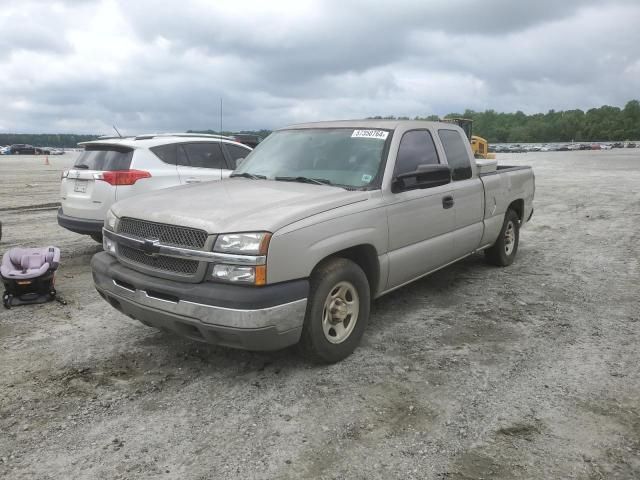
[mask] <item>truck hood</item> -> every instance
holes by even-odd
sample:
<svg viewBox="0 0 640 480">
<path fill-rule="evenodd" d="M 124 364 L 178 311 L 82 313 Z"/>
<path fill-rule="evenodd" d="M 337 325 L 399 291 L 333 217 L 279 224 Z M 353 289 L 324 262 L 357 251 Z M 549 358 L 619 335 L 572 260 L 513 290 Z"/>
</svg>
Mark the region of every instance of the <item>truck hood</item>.
<svg viewBox="0 0 640 480">
<path fill-rule="evenodd" d="M 112 208 L 116 216 L 140 219 L 161 223 L 185 226 L 204 230 L 211 234 L 227 232 L 256 231 L 275 231 L 298 220 L 333 209 L 369 199 L 369 191 L 348 191 L 338 187 L 267 180 L 254 180 L 239 178 L 227 179 L 160 190 L 117 202 Z"/>
</svg>

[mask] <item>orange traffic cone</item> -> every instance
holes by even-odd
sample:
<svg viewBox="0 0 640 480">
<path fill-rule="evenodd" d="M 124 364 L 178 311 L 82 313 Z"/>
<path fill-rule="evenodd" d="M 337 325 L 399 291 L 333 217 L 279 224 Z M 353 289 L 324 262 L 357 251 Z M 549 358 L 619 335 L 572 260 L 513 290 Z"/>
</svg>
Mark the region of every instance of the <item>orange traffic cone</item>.
<svg viewBox="0 0 640 480">
<path fill-rule="evenodd" d="M 45 157 L 44 165 L 48 165 L 46 166 L 50 165 L 49 158 L 48 160 L 48 155 L 46 156 Z"/>
</svg>

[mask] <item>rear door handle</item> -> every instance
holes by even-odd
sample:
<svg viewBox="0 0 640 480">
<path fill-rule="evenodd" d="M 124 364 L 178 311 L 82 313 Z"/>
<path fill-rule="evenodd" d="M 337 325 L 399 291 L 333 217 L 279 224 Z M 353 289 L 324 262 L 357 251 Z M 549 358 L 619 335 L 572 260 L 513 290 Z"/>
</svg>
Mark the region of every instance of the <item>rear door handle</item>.
<svg viewBox="0 0 640 480">
<path fill-rule="evenodd" d="M 442 204 L 444 209 L 448 209 L 453 207 L 455 202 L 452 196 L 446 196 L 442 198 Z"/>
</svg>

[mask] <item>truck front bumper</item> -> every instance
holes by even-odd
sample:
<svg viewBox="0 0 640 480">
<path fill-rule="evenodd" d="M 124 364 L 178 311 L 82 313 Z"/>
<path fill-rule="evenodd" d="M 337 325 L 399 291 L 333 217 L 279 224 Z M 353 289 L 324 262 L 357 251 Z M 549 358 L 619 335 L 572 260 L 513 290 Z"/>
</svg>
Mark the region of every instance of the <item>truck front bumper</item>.
<svg viewBox="0 0 640 480">
<path fill-rule="evenodd" d="M 94 255 L 91 264 L 95 286 L 100 295 L 119 311 L 149 326 L 171 331 L 188 338 L 208 343 L 250 350 L 277 350 L 297 343 L 300 337 L 305 316 L 309 283 L 304 279 L 262 287 L 250 287 L 206 282 L 199 284 L 183 283 L 145 275 L 122 265 L 110 254 L 103 252 Z"/>
</svg>

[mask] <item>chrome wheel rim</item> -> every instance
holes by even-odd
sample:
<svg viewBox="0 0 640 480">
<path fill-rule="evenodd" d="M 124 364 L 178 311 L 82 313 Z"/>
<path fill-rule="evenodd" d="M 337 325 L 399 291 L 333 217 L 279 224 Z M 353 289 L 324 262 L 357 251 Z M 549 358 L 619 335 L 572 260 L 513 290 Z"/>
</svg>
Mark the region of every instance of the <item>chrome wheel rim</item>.
<svg viewBox="0 0 640 480">
<path fill-rule="evenodd" d="M 515 247 L 515 226 L 513 221 L 509 221 L 505 230 L 504 237 L 504 247 L 506 255 L 511 255 Z"/>
<path fill-rule="evenodd" d="M 337 344 L 344 342 L 351 334 L 357 322 L 359 311 L 359 296 L 355 287 L 349 282 L 343 281 L 336 284 L 329 293 L 325 301 L 323 311 L 322 324 L 325 337 L 330 343 Z"/>
</svg>

